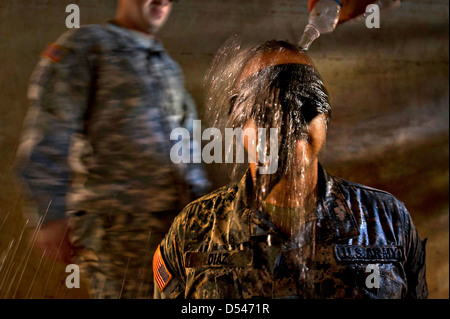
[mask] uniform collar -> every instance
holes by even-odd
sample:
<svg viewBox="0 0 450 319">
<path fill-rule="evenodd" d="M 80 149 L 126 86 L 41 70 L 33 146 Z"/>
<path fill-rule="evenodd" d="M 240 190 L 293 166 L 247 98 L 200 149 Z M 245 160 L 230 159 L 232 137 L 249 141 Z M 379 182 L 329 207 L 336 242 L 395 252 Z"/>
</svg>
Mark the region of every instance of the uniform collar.
<svg viewBox="0 0 450 319">
<path fill-rule="evenodd" d="M 358 223 L 341 190 L 341 184 L 337 178 L 329 175 L 319 163 L 319 193 L 321 197 L 319 201 L 318 217 L 319 219 L 319 235 L 321 241 L 338 240 L 356 237 L 359 233 Z"/>
<path fill-rule="evenodd" d="M 359 231 L 355 217 L 347 203 L 340 189 L 339 184 L 336 178 L 328 174 L 319 163 L 318 171 L 319 185 L 319 197 L 317 213 L 318 240 L 321 242 L 330 241 L 335 241 L 348 238 L 352 238 L 359 235 Z M 234 218 L 240 225 L 240 235 L 237 231 L 232 237 L 239 242 L 247 241 L 251 237 L 273 235 L 282 236 L 270 220 L 268 214 L 263 210 L 256 209 L 252 204 L 253 180 L 249 169 L 239 183 L 237 195 L 235 201 L 235 211 L 239 216 Z M 247 233 L 242 235 L 243 225 L 247 225 Z M 234 226 L 230 229 L 236 229 Z"/>
<path fill-rule="evenodd" d="M 118 25 L 112 21 L 106 23 L 106 27 L 111 31 L 115 33 L 118 37 L 118 41 L 122 44 L 124 48 L 145 49 L 154 52 L 161 52 L 165 50 L 161 42 L 156 38 L 151 39 L 145 36 L 143 33 L 126 28 Z"/>
</svg>

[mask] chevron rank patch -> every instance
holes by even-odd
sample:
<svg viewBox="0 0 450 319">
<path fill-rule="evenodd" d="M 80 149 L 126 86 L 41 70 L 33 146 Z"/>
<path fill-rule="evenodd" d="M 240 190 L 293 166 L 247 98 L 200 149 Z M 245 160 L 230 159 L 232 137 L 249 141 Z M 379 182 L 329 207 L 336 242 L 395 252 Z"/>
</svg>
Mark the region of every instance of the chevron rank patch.
<svg viewBox="0 0 450 319">
<path fill-rule="evenodd" d="M 162 292 L 171 280 L 173 278 L 166 266 L 162 257 L 161 252 L 160 245 L 159 245 L 155 253 L 153 260 L 153 266 L 154 278 L 160 292 Z"/>
<path fill-rule="evenodd" d="M 44 58 L 46 58 L 55 63 L 59 63 L 65 59 L 69 52 L 70 51 L 66 48 L 57 44 L 52 43 L 42 52 L 40 56 Z"/>
</svg>

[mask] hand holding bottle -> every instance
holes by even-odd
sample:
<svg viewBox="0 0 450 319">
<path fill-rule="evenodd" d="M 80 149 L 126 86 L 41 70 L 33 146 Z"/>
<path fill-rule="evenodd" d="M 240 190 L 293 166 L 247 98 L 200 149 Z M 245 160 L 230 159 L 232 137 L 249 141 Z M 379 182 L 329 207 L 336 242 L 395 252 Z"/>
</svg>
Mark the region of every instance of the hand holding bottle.
<svg viewBox="0 0 450 319">
<path fill-rule="evenodd" d="M 308 0 L 308 8 L 310 12 L 309 20 L 299 44 L 304 50 L 308 50 L 313 41 L 317 39 L 320 35 L 334 31 L 337 25 L 360 16 L 366 12 L 366 7 L 370 4 L 376 3 L 382 11 L 399 8 L 400 4 L 400 0 L 380 0 L 376 1 L 372 0 Z"/>
<path fill-rule="evenodd" d="M 322 34 L 332 32 L 335 28 L 339 20 L 339 17 L 342 4 L 339 0 L 319 0 L 314 6 L 310 13 L 308 24 L 305 29 L 304 33 L 299 45 L 301 47 L 305 50 L 308 50 L 313 41 L 318 38 Z"/>
</svg>

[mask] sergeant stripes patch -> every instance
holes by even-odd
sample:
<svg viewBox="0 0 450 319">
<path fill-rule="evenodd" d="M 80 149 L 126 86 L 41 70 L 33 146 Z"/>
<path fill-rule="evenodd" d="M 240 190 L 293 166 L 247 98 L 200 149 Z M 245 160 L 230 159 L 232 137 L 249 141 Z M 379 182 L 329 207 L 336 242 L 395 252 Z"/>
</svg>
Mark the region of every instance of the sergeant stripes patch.
<svg viewBox="0 0 450 319">
<path fill-rule="evenodd" d="M 49 44 L 47 48 L 41 53 L 40 57 L 46 58 L 55 63 L 59 63 L 64 60 L 67 55 L 68 55 L 69 51 L 68 49 L 64 47 L 54 43 L 50 44 Z"/>
<path fill-rule="evenodd" d="M 160 245 L 159 245 L 155 253 L 153 260 L 153 266 L 154 278 L 160 292 L 162 292 L 164 289 L 168 284 L 172 278 L 172 276 L 165 265 L 164 261 L 161 254 Z"/>
</svg>

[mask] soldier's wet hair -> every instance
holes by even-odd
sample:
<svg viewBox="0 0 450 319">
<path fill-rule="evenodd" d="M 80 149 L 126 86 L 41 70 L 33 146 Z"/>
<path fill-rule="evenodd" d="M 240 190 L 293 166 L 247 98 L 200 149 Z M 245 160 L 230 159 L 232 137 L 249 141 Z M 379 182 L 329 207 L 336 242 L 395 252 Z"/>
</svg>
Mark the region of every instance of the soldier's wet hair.
<svg viewBox="0 0 450 319">
<path fill-rule="evenodd" d="M 257 128 L 277 128 L 279 133 L 278 166 L 277 173 L 270 176 L 258 176 L 259 182 L 267 192 L 274 186 L 287 171 L 295 150 L 295 143 L 300 139 L 308 139 L 308 125 L 316 116 L 323 114 L 327 124 L 331 114 L 331 107 L 327 91 L 320 76 L 305 53 L 301 48 L 287 42 L 271 40 L 261 45 L 244 48 L 239 39 L 233 38 L 218 52 L 207 78 L 207 107 L 211 113 L 215 115 L 215 124 L 222 123 L 225 127 L 242 128 L 251 120 Z M 288 56 L 285 64 L 283 56 Z M 268 150 L 269 145 L 264 149 Z"/>
<path fill-rule="evenodd" d="M 257 127 L 264 127 L 268 126 L 276 128 L 288 127 L 294 130 L 292 133 L 295 137 L 304 135 L 308 123 L 319 114 L 324 114 L 328 120 L 332 114 L 327 91 L 321 78 L 313 66 L 305 64 L 292 63 L 269 66 L 259 71 L 242 81 L 239 76 L 236 81 L 232 96 L 230 97 L 229 116 L 229 122 L 235 127 L 243 126 L 250 118 L 254 121 Z M 250 59 L 244 63 L 244 67 L 256 56 L 277 51 L 282 54 L 286 51 L 299 54 L 304 54 L 299 47 L 286 42 L 271 40 L 250 51 Z"/>
</svg>

